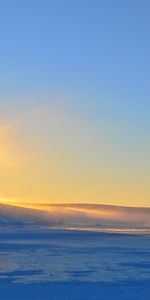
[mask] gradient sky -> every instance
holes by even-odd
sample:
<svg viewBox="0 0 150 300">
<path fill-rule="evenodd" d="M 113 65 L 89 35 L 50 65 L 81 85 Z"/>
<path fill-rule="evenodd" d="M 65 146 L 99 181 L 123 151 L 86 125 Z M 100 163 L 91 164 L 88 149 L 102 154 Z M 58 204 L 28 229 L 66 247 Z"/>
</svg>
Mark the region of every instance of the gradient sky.
<svg viewBox="0 0 150 300">
<path fill-rule="evenodd" d="M 15 1 L 5 0 L 0 4 L 0 35 L 1 39 L 0 54 L 0 199 L 6 201 L 61 203 L 98 203 L 133 206 L 150 206 L 150 65 L 150 2 L 146 0 L 128 0 L 124 1 L 116 0 L 78 0 L 74 1 L 66 0 L 37 0 Z"/>
</svg>

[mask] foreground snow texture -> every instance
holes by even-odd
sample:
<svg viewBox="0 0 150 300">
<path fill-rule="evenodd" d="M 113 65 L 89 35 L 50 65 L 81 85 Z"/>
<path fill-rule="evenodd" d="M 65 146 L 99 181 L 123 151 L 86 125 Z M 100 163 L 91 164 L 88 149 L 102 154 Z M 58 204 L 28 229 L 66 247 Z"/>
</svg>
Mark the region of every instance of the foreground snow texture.
<svg viewBox="0 0 150 300">
<path fill-rule="evenodd" d="M 106 300 L 110 299 L 115 300 L 150 300 L 150 209 L 146 208 L 130 208 L 100 205 L 33 205 L 26 207 L 18 207 L 18 205 L 10 205 L 0 204 L 0 300 Z"/>
<path fill-rule="evenodd" d="M 150 300 L 150 236 L 109 233 L 91 232 L 65 230 L 45 230 L 38 232 L 21 230 L 14 230 L 14 233 L 7 231 L 0 232 L 0 300 L 56 300 L 99 300 L 116 299 L 123 300 L 129 299 L 140 300 Z"/>
</svg>

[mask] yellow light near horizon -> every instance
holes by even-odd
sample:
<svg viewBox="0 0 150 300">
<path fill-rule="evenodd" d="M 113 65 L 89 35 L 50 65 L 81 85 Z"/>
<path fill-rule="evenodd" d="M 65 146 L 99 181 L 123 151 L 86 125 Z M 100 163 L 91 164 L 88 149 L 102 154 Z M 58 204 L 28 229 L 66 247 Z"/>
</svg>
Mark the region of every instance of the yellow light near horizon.
<svg viewBox="0 0 150 300">
<path fill-rule="evenodd" d="M 118 149 L 114 149 L 114 145 L 115 141 L 104 131 L 99 133 L 93 130 L 79 120 L 73 120 L 67 116 L 61 115 L 61 111 L 57 112 L 57 108 L 49 109 L 48 111 L 47 107 L 41 111 L 30 113 L 30 116 L 25 116 L 22 123 L 0 126 L 0 190 L 1 202 L 13 205 L 19 205 L 31 207 L 35 203 L 45 203 L 49 204 L 64 203 L 89 203 L 114 205 L 148 207 L 150 194 L 149 189 L 149 169 L 146 161 L 138 161 L 140 172 L 137 172 L 137 157 L 130 156 L 123 159 L 118 160 Z M 42 209 L 41 204 L 38 209 Z"/>
</svg>

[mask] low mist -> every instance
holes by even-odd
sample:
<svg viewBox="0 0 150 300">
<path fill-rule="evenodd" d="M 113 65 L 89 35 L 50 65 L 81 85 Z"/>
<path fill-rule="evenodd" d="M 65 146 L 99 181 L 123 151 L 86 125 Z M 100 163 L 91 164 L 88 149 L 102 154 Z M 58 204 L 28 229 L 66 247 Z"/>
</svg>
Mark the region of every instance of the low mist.
<svg viewBox="0 0 150 300">
<path fill-rule="evenodd" d="M 22 204 L 22 207 L 18 205 L 10 205 L 0 204 L 0 222 L 5 224 L 10 223 L 21 222 L 24 224 L 33 224 L 46 226 L 51 227 L 56 227 L 62 229 L 69 228 L 86 229 L 91 228 L 99 230 L 105 229 L 114 230 L 112 229 L 125 230 L 139 230 L 150 229 L 150 208 L 135 208 L 114 206 L 104 205 L 95 205 L 73 204 L 58 205 L 36 204 Z"/>
</svg>

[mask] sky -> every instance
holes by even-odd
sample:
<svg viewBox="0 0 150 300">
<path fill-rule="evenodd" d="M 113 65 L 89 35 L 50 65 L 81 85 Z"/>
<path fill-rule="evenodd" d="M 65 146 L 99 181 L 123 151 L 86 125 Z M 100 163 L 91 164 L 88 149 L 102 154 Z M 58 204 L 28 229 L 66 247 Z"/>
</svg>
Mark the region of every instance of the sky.
<svg viewBox="0 0 150 300">
<path fill-rule="evenodd" d="M 149 88 L 150 74 L 150 62 L 149 58 L 150 48 L 149 34 L 150 28 L 150 2 L 146 0 L 128 0 L 124 1 L 114 0 L 78 0 L 74 1 L 66 0 L 37 0 L 15 1 L 6 0 L 1 3 L 0 16 L 0 35 L 1 39 L 0 56 L 0 200 L 5 202 L 54 203 L 90 203 L 150 207 L 150 156 L 150 92 Z"/>
</svg>

